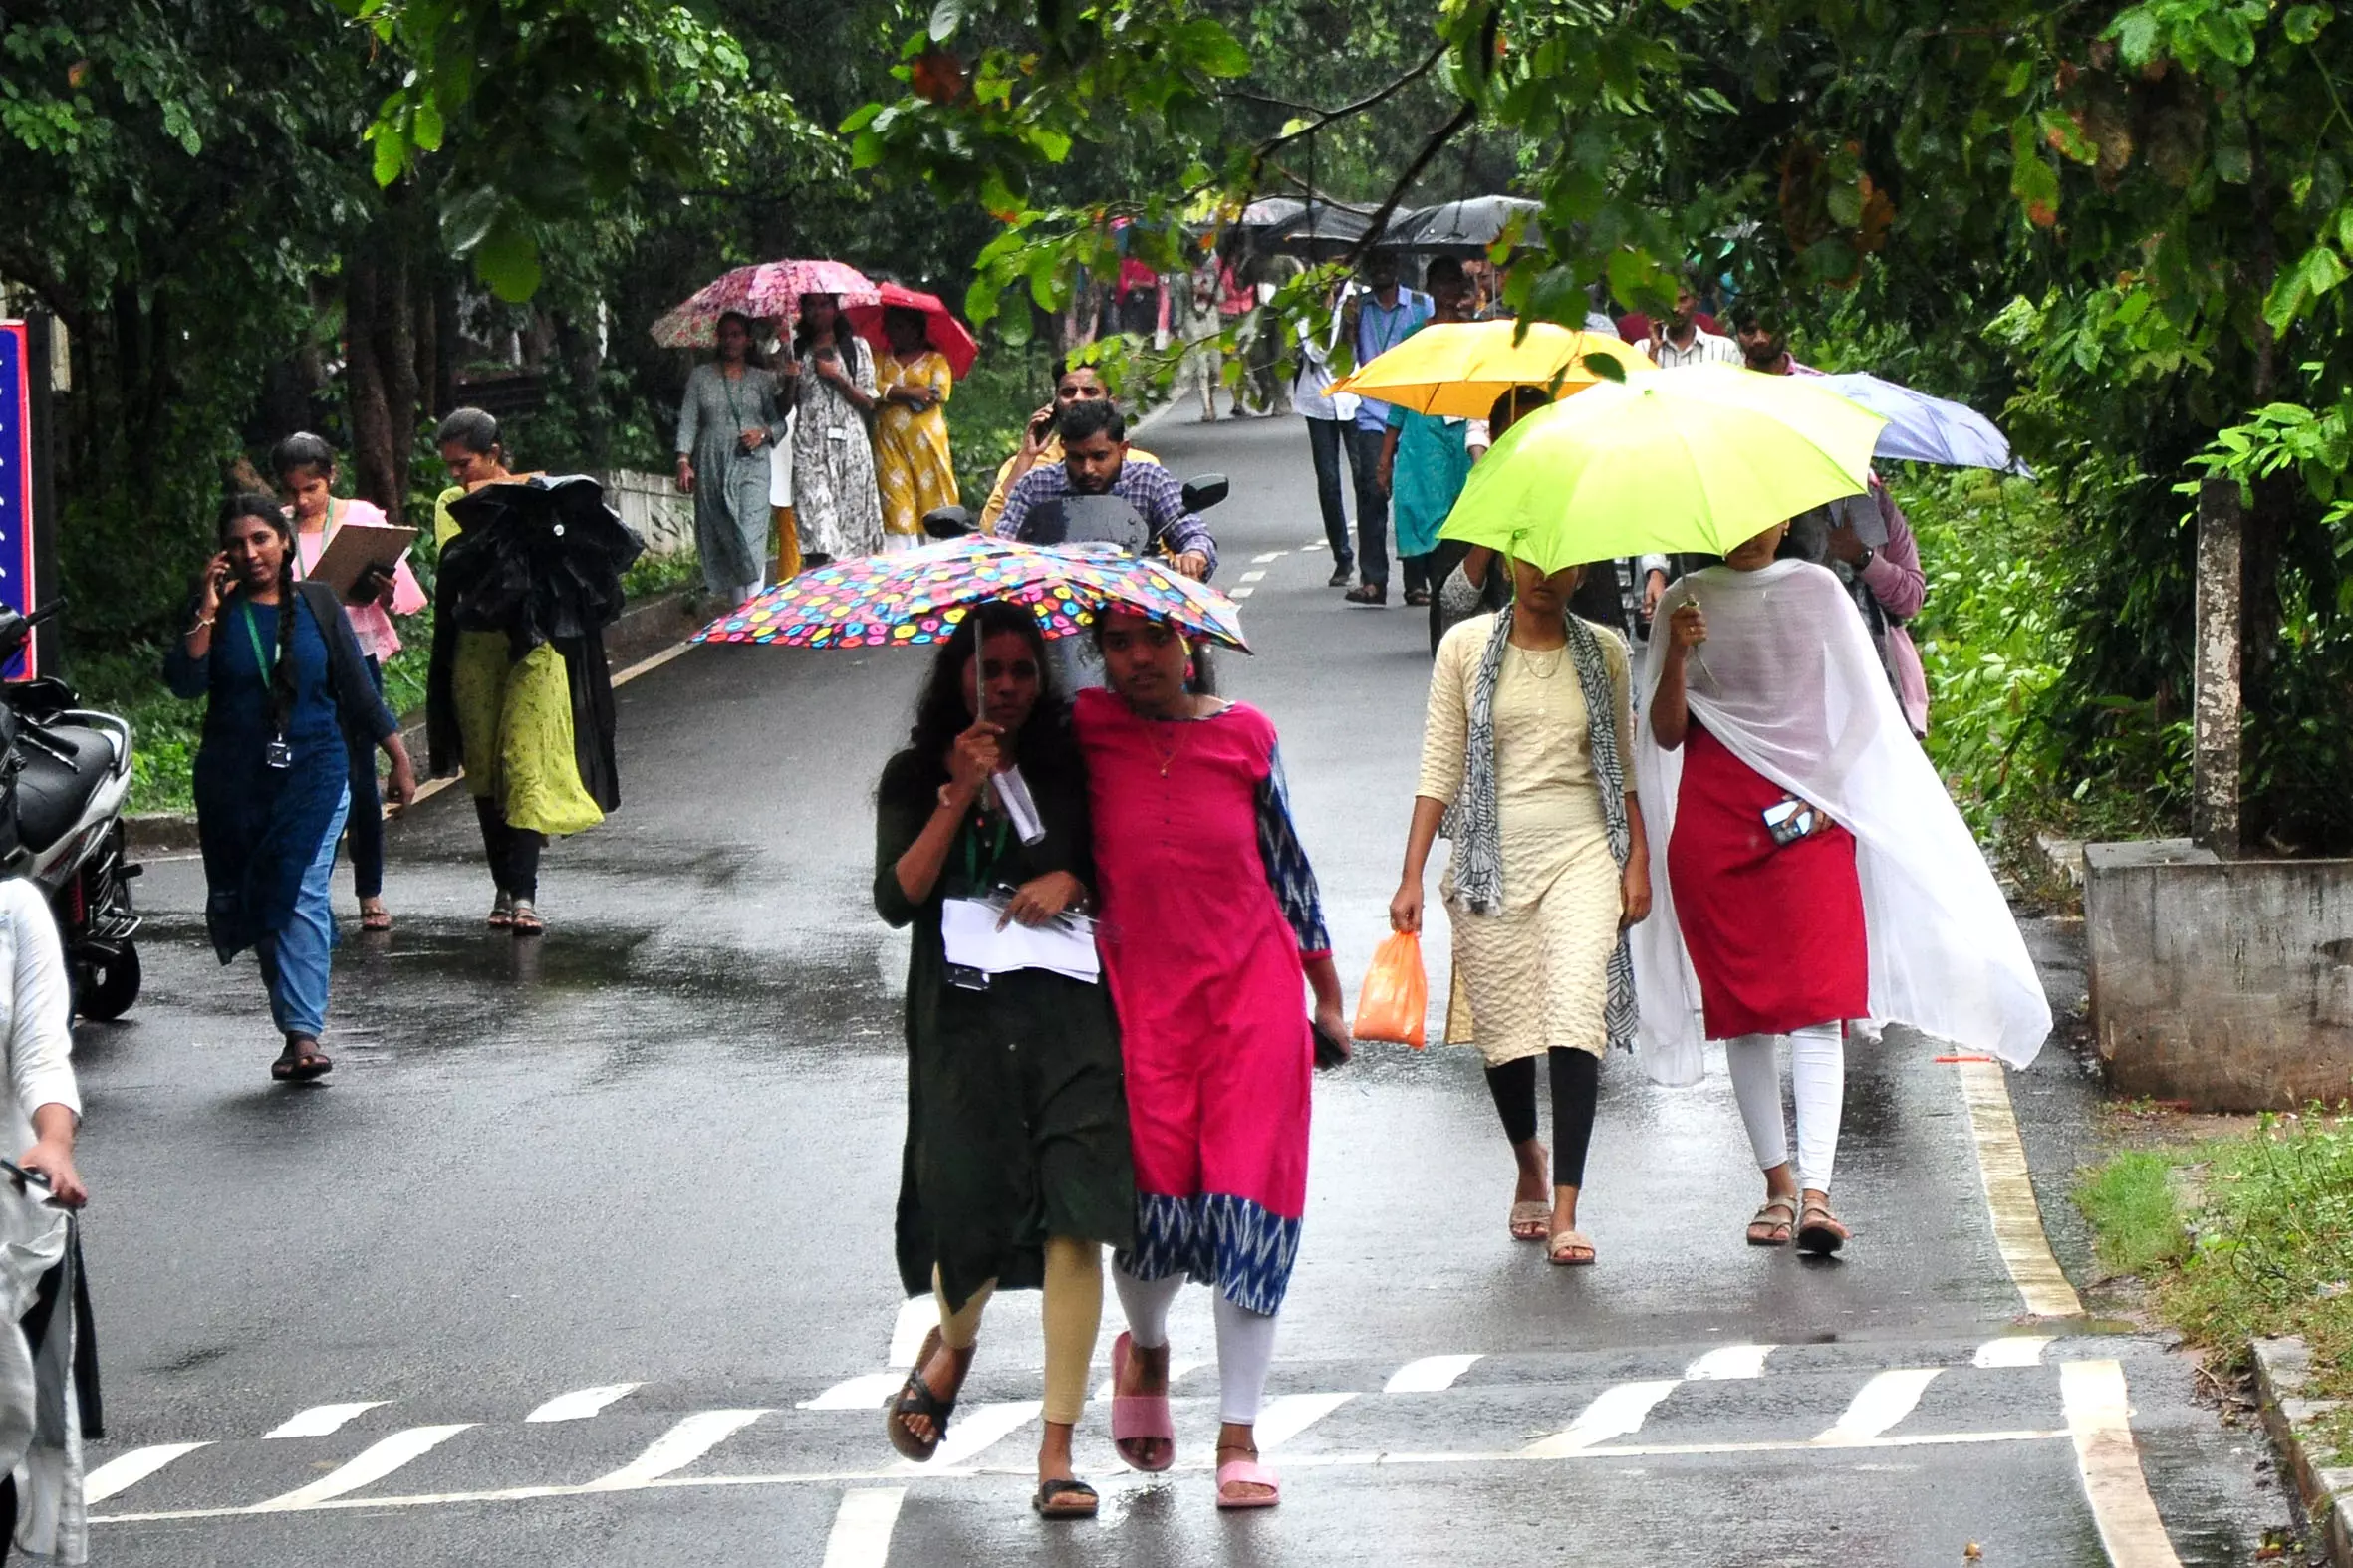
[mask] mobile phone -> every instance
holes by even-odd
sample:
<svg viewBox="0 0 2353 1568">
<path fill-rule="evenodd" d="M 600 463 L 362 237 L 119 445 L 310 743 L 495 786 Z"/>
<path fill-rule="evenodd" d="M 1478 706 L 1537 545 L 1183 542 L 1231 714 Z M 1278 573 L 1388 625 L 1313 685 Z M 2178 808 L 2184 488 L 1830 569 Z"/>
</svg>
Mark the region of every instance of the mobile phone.
<svg viewBox="0 0 2353 1568">
<path fill-rule="evenodd" d="M 1822 820 L 1820 814 L 1808 803 L 1796 797 L 1786 797 L 1761 811 L 1760 815 L 1777 847 L 1785 847 L 1813 834 Z"/>
</svg>

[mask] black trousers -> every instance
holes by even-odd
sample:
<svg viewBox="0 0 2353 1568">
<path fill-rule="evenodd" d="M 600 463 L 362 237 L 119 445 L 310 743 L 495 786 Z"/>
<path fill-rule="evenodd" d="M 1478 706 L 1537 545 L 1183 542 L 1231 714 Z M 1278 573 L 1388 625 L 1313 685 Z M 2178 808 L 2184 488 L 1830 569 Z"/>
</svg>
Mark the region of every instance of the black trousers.
<svg viewBox="0 0 2353 1568">
<path fill-rule="evenodd" d="M 544 835 L 537 831 L 510 827 L 504 819 L 502 804 L 492 797 L 476 797 L 477 814 L 489 866 L 496 887 L 515 901 L 535 903 L 537 874 Z"/>
<path fill-rule="evenodd" d="M 1322 520 L 1337 570 L 1352 571 L 1356 560 L 1345 506 L 1342 451 L 1346 426 L 1339 420 L 1308 416 L 1305 421 L 1308 428 Z"/>
<path fill-rule="evenodd" d="M 1553 1181 L 1556 1186 L 1583 1187 L 1586 1159 L 1597 1106 L 1599 1058 L 1590 1052 L 1557 1046 L 1547 1052 L 1553 1111 Z M 1515 1147 L 1537 1137 L 1536 1070 L 1538 1059 L 1531 1055 L 1486 1069 L 1487 1083 L 1509 1140 Z"/>
<path fill-rule="evenodd" d="M 363 900 L 380 897 L 383 889 L 385 851 L 382 795 L 378 771 L 378 745 L 360 728 L 347 728 L 351 799 L 346 828 L 347 845 L 354 872 L 355 893 Z M 381 665 L 377 657 L 370 655 L 364 660 L 380 695 L 384 689 Z"/>
</svg>

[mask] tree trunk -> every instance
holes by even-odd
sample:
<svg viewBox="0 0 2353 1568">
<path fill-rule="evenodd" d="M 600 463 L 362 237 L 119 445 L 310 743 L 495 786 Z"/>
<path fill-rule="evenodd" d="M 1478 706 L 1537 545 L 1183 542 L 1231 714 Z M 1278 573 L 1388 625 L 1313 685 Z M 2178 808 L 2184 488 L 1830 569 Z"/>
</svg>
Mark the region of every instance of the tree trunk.
<svg viewBox="0 0 2353 1568">
<path fill-rule="evenodd" d="M 418 415 L 416 346 L 406 258 L 397 237 L 379 230 L 361 240 L 360 253 L 346 257 L 347 401 L 355 449 L 356 489 L 396 524 L 404 521 L 410 465 Z"/>
</svg>

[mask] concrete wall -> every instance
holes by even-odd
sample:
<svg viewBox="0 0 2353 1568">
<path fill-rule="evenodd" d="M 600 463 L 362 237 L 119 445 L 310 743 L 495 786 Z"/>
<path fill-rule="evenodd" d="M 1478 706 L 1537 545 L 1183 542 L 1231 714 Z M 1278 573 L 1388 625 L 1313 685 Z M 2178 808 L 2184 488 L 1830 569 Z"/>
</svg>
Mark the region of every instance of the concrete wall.
<svg viewBox="0 0 2353 1568">
<path fill-rule="evenodd" d="M 2353 1098 L 2353 860 L 2222 861 L 2185 841 L 2086 846 L 2085 906 L 2092 1015 L 2113 1086 L 2123 1094 L 2189 1102 L 2195 1109 L 2247 1111 Z"/>
<path fill-rule="evenodd" d="M 670 475 L 629 470 L 613 470 L 594 475 L 603 487 L 606 501 L 617 510 L 625 524 L 638 532 L 653 555 L 669 555 L 693 548 L 693 499 L 678 492 Z"/>
</svg>

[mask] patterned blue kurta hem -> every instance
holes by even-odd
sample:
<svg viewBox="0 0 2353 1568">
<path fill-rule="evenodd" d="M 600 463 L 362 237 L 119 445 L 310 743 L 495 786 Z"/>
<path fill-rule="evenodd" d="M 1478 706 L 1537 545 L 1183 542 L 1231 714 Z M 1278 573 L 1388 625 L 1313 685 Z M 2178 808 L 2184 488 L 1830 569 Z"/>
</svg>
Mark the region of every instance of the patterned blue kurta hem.
<svg viewBox="0 0 2353 1568">
<path fill-rule="evenodd" d="M 1259 1204 L 1236 1196 L 1212 1193 L 1189 1197 L 1144 1194 L 1138 1196 L 1137 1247 L 1117 1254 L 1116 1266 L 1137 1280 L 1162 1280 L 1181 1272 L 1195 1282 L 1216 1287 L 1239 1308 L 1269 1317 L 1279 1311 L 1297 1254 L 1301 1220 L 1277 1216 Z"/>
</svg>

